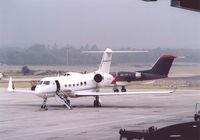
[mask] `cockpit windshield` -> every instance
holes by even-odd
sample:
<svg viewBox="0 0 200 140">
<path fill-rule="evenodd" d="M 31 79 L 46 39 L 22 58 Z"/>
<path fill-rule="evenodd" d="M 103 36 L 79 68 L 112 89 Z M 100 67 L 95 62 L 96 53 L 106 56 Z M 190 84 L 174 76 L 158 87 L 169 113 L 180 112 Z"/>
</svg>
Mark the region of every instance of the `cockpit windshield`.
<svg viewBox="0 0 200 140">
<path fill-rule="evenodd" d="M 70 74 L 69 73 L 65 73 L 64 76 L 70 76 Z"/>
<path fill-rule="evenodd" d="M 43 81 L 39 81 L 38 84 L 38 85 L 42 85 Z"/>
<path fill-rule="evenodd" d="M 43 85 L 50 85 L 50 81 L 45 81 L 44 80 Z"/>
<path fill-rule="evenodd" d="M 38 85 L 50 85 L 50 81 L 40 81 L 39 80 Z"/>
</svg>

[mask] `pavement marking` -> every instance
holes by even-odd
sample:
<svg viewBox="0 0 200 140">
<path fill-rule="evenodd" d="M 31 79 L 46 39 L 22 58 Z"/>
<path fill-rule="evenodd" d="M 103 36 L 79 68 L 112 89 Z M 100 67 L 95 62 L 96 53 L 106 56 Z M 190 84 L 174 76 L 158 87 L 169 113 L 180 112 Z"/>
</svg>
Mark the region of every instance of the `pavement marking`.
<svg viewBox="0 0 200 140">
<path fill-rule="evenodd" d="M 191 112 L 193 111 L 181 111 L 183 112 L 179 112 L 167 114 L 164 115 L 165 116 L 167 117 L 162 117 L 163 115 L 155 115 L 148 116 L 135 118 L 123 120 L 119 120 L 111 121 L 100 123 L 96 123 L 89 125 L 85 125 L 85 124 L 81 126 L 72 127 L 68 128 L 52 129 L 44 131 L 38 132 L 37 131 L 32 133 L 23 134 L 21 135 L 17 135 L 13 136 L 5 137 L 0 138 L 0 140 L 2 140 L 14 138 L 18 138 L 27 136 L 31 136 L 36 135 L 50 133 L 60 131 L 70 130 L 83 128 L 87 128 L 91 127 L 104 125 L 116 123 L 129 121 L 136 120 L 140 120 L 140 119 L 144 120 L 146 118 L 155 118 L 157 116 L 157 117 L 161 117 L 162 118 L 160 119 L 156 119 L 158 120 L 162 120 L 168 118 L 172 118 L 169 116 L 173 115 L 182 114 Z"/>
</svg>

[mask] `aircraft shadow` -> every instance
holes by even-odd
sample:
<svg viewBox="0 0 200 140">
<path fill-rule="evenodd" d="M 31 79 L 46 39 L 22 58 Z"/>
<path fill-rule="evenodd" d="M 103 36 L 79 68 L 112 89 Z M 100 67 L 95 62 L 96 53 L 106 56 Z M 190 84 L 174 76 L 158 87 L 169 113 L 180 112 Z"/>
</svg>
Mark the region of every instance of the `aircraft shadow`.
<svg viewBox="0 0 200 140">
<path fill-rule="evenodd" d="M 161 106 L 129 106 L 131 105 L 126 106 L 112 105 L 103 105 L 100 107 L 94 107 L 91 105 L 74 105 L 73 108 L 98 108 L 96 109 L 100 108 L 104 109 L 102 108 L 128 108 L 133 109 L 140 108 L 144 109 L 159 108 L 164 108 Z"/>
<path fill-rule="evenodd" d="M 116 105 L 103 105 L 100 107 L 95 107 L 92 105 L 73 105 L 72 103 L 72 107 L 75 109 L 82 108 L 88 108 L 103 109 L 113 108 L 117 109 L 115 108 L 121 109 L 119 108 L 133 109 L 137 109 L 137 108 L 141 109 L 145 109 L 160 108 L 164 108 L 164 106 L 144 106 L 146 105 L 142 106 L 136 106 L 132 105 L 134 106 L 126 105 L 128 106 L 122 105 L 124 106 Z M 25 107 L 23 108 L 31 107 L 35 107 L 40 108 L 41 105 L 39 104 L 19 104 L 15 105 L 5 105 L 10 107 L 14 107 L 16 108 L 18 106 Z M 60 109 L 67 108 L 63 105 L 57 104 L 50 104 L 46 106 L 49 108 Z"/>
</svg>

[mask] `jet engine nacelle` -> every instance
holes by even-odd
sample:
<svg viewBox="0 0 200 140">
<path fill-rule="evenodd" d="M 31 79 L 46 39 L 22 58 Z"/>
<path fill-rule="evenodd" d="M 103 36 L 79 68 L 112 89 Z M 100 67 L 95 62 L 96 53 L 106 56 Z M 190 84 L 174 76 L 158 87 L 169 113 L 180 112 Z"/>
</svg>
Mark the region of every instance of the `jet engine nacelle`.
<svg viewBox="0 0 200 140">
<path fill-rule="evenodd" d="M 99 87 L 103 86 L 107 86 L 111 84 L 114 79 L 114 77 L 108 73 L 99 73 L 95 74 L 93 79 L 94 81 L 98 86 Z"/>
<path fill-rule="evenodd" d="M 142 76 L 141 72 L 136 72 L 135 75 L 136 78 L 141 78 Z"/>
<path fill-rule="evenodd" d="M 100 74 L 95 74 L 94 79 L 95 82 L 98 83 L 102 82 L 103 78 L 104 77 Z"/>
</svg>

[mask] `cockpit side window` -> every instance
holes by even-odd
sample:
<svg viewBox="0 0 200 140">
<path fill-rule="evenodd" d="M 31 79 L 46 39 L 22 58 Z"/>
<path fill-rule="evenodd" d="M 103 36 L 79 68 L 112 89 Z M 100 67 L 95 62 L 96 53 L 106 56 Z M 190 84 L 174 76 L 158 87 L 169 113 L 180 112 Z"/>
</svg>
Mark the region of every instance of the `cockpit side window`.
<svg viewBox="0 0 200 140">
<path fill-rule="evenodd" d="M 64 76 L 71 76 L 69 75 L 71 74 L 68 73 L 64 74 Z"/>
<path fill-rule="evenodd" d="M 44 80 L 43 85 L 50 85 L 50 81 L 45 81 Z"/>
<path fill-rule="evenodd" d="M 38 85 L 42 85 L 43 81 L 39 81 L 38 84 Z"/>
</svg>

